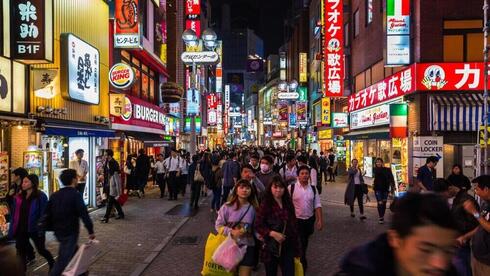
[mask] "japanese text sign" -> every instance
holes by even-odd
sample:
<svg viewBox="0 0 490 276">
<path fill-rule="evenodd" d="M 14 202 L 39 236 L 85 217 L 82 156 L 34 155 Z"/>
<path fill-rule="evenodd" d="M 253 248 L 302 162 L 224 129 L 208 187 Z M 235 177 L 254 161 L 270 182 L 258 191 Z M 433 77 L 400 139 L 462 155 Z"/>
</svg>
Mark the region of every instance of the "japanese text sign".
<svg viewBox="0 0 490 276">
<path fill-rule="evenodd" d="M 114 48 L 139 48 L 140 44 L 139 25 L 139 21 L 138 0 L 115 0 L 115 6 L 114 19 L 115 23 L 114 42 Z"/>
<path fill-rule="evenodd" d="M 190 19 L 186 20 L 186 29 L 190 29 L 194 31 L 199 38 L 201 34 L 201 23 L 200 19 L 194 20 L 188 20 Z"/>
<path fill-rule="evenodd" d="M 308 68 L 307 59 L 307 53 L 300 53 L 299 56 L 299 81 L 300 83 L 304 83 L 307 82 L 307 66 Z"/>
<path fill-rule="evenodd" d="M 100 90 L 99 69 L 99 59 L 100 57 L 98 49 L 87 43 L 74 35 L 70 33 L 64 33 L 61 38 L 62 51 L 61 58 L 61 79 L 62 77 L 61 88 L 62 92 L 66 98 L 83 103 L 99 105 Z"/>
<path fill-rule="evenodd" d="M 386 17 L 387 21 L 386 28 L 386 65 L 406 65 L 410 63 L 410 0 L 387 0 Z"/>
<path fill-rule="evenodd" d="M 163 113 L 161 109 L 157 106 L 149 103 L 138 98 L 122 94 L 110 94 L 110 115 L 113 126 L 114 129 L 131 130 L 142 130 L 136 128 L 140 127 L 159 130 L 163 132 L 164 126 L 167 121 L 167 117 Z"/>
<path fill-rule="evenodd" d="M 200 15 L 201 12 L 200 7 L 200 0 L 186 0 L 185 13 L 187 15 Z"/>
<path fill-rule="evenodd" d="M 207 100 L 207 107 L 211 109 L 216 109 L 217 107 L 218 102 L 217 99 L 217 94 L 215 93 L 211 93 L 206 96 Z"/>
<path fill-rule="evenodd" d="M 53 59 L 53 43 L 52 26 L 53 20 L 52 11 L 53 7 L 52 0 L 10 0 L 11 10 L 10 26 L 11 40 L 11 57 L 26 63 L 38 63 L 47 62 Z"/>
<path fill-rule="evenodd" d="M 344 66 L 344 57 L 343 48 L 344 44 L 343 31 L 343 0 L 324 0 L 324 18 L 325 22 L 324 27 L 324 32 L 325 36 L 324 41 L 325 75 L 325 91 L 324 95 L 328 97 L 338 97 L 343 96 Z"/>
<path fill-rule="evenodd" d="M 325 125 L 330 124 L 330 98 L 325 98 L 325 97 L 321 99 L 321 108 L 322 114 L 321 121 L 322 125 Z"/>
<path fill-rule="evenodd" d="M 296 108 L 297 122 L 300 124 L 306 124 L 307 122 L 307 102 L 302 102 L 298 101 L 297 103 L 296 101 Z"/>
<path fill-rule="evenodd" d="M 289 117 L 288 114 L 288 102 L 286 101 L 278 101 L 277 105 L 278 113 L 278 120 L 283 122 L 287 122 Z"/>
<path fill-rule="evenodd" d="M 333 129 L 326 129 L 322 130 L 319 130 L 318 133 L 318 139 L 321 140 L 332 139 L 333 137 Z"/>
</svg>

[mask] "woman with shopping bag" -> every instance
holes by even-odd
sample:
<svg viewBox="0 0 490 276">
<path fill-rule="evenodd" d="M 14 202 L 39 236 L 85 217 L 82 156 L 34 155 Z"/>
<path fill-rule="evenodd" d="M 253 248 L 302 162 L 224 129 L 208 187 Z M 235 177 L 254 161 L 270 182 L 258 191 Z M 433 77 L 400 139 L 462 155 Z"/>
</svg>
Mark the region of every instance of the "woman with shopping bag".
<svg viewBox="0 0 490 276">
<path fill-rule="evenodd" d="M 118 215 L 115 219 L 124 219 L 124 213 L 120 204 L 118 200 L 122 193 L 122 189 L 120 171 L 118 162 L 113 158 L 113 151 L 109 149 L 106 152 L 107 158 L 106 162 L 104 166 L 104 174 L 109 187 L 109 191 L 108 202 L 105 215 L 101 220 L 104 223 L 108 223 L 111 211 L 114 206 L 117 211 Z"/>
<path fill-rule="evenodd" d="M 230 200 L 221 207 L 218 213 L 218 217 L 215 224 L 216 231 L 220 231 L 223 226 L 223 234 L 226 236 L 230 236 L 236 243 L 240 247 L 246 246 L 246 250 L 242 259 L 237 264 L 237 271 L 239 276 L 250 276 L 252 273 L 252 269 L 255 263 L 255 254 L 254 229 L 255 211 L 258 205 L 257 198 L 250 182 L 242 179 L 237 182 L 230 197 Z"/>
<path fill-rule="evenodd" d="M 296 224 L 296 219 L 294 206 L 286 185 L 281 177 L 274 177 L 271 182 L 266 188 L 260 207 L 257 211 L 256 224 L 256 230 L 263 240 L 263 244 L 260 256 L 262 261 L 265 265 L 267 276 L 276 276 L 278 271 L 279 266 L 283 276 L 295 276 L 295 265 L 294 258 L 301 256 L 299 239 Z"/>
</svg>

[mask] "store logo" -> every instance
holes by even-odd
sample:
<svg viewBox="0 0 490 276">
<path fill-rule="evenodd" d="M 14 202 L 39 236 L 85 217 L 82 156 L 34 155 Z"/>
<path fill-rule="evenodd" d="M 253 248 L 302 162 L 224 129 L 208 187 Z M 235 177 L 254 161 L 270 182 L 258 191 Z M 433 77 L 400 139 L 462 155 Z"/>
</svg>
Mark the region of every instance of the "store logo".
<svg viewBox="0 0 490 276">
<path fill-rule="evenodd" d="M 135 74 L 132 68 L 128 65 L 124 63 L 117 63 L 110 69 L 109 74 L 109 80 L 111 85 L 115 88 L 120 89 L 124 89 L 130 87 L 133 83 L 135 79 Z"/>
<path fill-rule="evenodd" d="M 340 42 L 337 38 L 333 38 L 329 40 L 328 45 L 327 47 L 328 51 L 333 52 L 338 52 L 340 49 Z"/>
<path fill-rule="evenodd" d="M 448 82 L 445 78 L 445 72 L 441 66 L 437 65 L 431 65 L 425 70 L 423 79 L 421 82 L 427 89 L 431 89 L 434 87 L 438 90 L 442 89 Z"/>
<path fill-rule="evenodd" d="M 124 97 L 124 103 L 123 108 L 121 114 L 121 118 L 126 121 L 128 121 L 131 119 L 133 111 L 132 104 L 129 98 L 128 97 Z"/>
</svg>

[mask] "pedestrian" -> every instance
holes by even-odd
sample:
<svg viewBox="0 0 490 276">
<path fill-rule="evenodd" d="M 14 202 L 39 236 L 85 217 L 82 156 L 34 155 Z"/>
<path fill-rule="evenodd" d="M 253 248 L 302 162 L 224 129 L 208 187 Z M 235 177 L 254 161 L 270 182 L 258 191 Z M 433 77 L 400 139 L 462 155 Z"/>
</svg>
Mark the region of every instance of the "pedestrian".
<svg viewBox="0 0 490 276">
<path fill-rule="evenodd" d="M 261 259 L 265 266 L 267 276 L 277 276 L 278 266 L 280 266 L 283 276 L 294 276 L 294 257 L 299 257 L 301 255 L 295 210 L 291 197 L 287 189 L 287 185 L 280 176 L 272 179 L 271 184 L 267 187 L 261 204 L 257 211 L 255 226 L 257 232 L 262 238 L 263 244 L 260 254 Z"/>
<path fill-rule="evenodd" d="M 170 155 L 165 161 L 166 175 L 166 179 L 169 192 L 169 200 L 177 200 L 178 192 L 178 179 L 180 175 L 181 170 L 180 166 L 181 162 L 180 158 L 177 154 L 176 150 L 172 150 Z"/>
<path fill-rule="evenodd" d="M 473 275 L 477 276 L 490 275 L 490 214 L 489 215 L 490 207 L 490 175 L 483 175 L 473 179 L 472 183 L 478 183 L 475 187 L 475 194 L 479 196 L 484 202 L 481 207 L 481 211 L 480 212 L 474 202 L 470 200 L 465 201 L 463 206 L 466 211 L 477 219 L 479 226 L 473 235 L 471 240 L 472 250 L 472 258 L 471 263 Z"/>
<path fill-rule="evenodd" d="M 426 159 L 426 164 L 418 169 L 417 176 L 416 185 L 414 191 L 417 192 L 423 191 L 422 192 L 432 191 L 432 187 L 435 176 L 434 169 L 437 164 L 439 159 L 435 156 L 431 156 Z"/>
<path fill-rule="evenodd" d="M 136 155 L 134 154 L 128 154 L 123 170 L 125 174 L 126 180 L 126 188 L 128 189 L 128 193 L 136 193 L 137 196 L 140 197 L 135 167 L 136 167 Z"/>
<path fill-rule="evenodd" d="M 222 199 L 222 204 L 223 204 L 228 201 L 228 197 L 230 193 L 231 190 L 234 186 L 238 180 L 240 175 L 240 164 L 238 163 L 236 154 L 232 151 L 229 155 L 229 159 L 223 164 L 222 168 L 223 176 Z"/>
<path fill-rule="evenodd" d="M 326 157 L 323 151 L 320 152 L 319 163 L 320 173 L 319 178 L 322 179 L 322 183 L 326 183 L 328 178 L 328 170 L 329 160 L 327 156 Z"/>
<path fill-rule="evenodd" d="M 79 220 L 82 220 L 91 240 L 95 239 L 93 224 L 90 218 L 82 197 L 75 188 L 77 184 L 77 172 L 72 169 L 65 169 L 60 174 L 59 179 L 63 186 L 60 190 L 52 194 L 50 198 L 45 212 L 48 217 L 56 238 L 60 244 L 59 247 L 58 257 L 54 266 L 50 273 L 50 276 L 60 276 L 76 252 L 80 229 Z"/>
<path fill-rule="evenodd" d="M 118 162 L 113 158 L 114 152 L 109 148 L 106 152 L 106 163 L 104 166 L 105 172 L 104 174 L 106 178 L 105 180 L 108 185 L 109 189 L 108 198 L 108 203 L 106 209 L 105 215 L 102 217 L 101 222 L 108 223 L 113 207 L 115 207 L 118 215 L 115 219 L 124 219 L 125 216 L 121 206 L 118 201 L 119 197 L 122 193 L 122 187 L 121 183 L 120 170 Z"/>
<path fill-rule="evenodd" d="M 179 180 L 181 187 L 181 193 L 183 197 L 185 196 L 187 184 L 188 185 L 190 182 L 188 182 L 189 172 L 190 158 L 190 154 L 182 154 L 181 158 L 180 169 L 181 167 L 180 180 Z"/>
<path fill-rule="evenodd" d="M 353 218 L 355 217 L 354 208 L 354 203 L 357 198 L 360 213 L 361 215 L 359 220 L 363 221 L 367 218 L 364 214 L 363 197 L 366 192 L 365 190 L 367 187 L 364 181 L 363 174 L 358 166 L 358 160 L 354 158 L 351 162 L 351 166 L 348 170 L 348 176 L 347 185 L 345 193 L 345 204 L 350 206 L 351 216 Z"/>
<path fill-rule="evenodd" d="M 255 231 L 253 226 L 255 222 L 255 214 L 258 204 L 256 196 L 249 181 L 245 180 L 238 180 L 235 185 L 233 191 L 230 195 L 230 200 L 225 203 L 219 210 L 217 219 L 215 225 L 216 230 L 219 231 L 223 228 L 223 234 L 227 236 L 230 234 L 235 240 L 239 246 L 247 246 L 246 252 L 243 258 L 237 267 L 238 275 L 243 276 L 248 276 L 252 275 L 252 269 L 255 264 L 255 242 L 254 237 Z"/>
<path fill-rule="evenodd" d="M 451 185 L 458 187 L 460 190 L 465 191 L 469 191 L 471 188 L 471 184 L 469 178 L 463 174 L 462 167 L 458 164 L 454 164 L 452 168 L 451 174 L 449 175 L 447 179 Z"/>
<path fill-rule="evenodd" d="M 202 192 L 202 197 L 206 197 L 208 193 L 208 190 L 212 190 L 211 183 L 212 185 L 212 168 L 211 155 L 209 152 L 205 152 L 202 157 L 201 163 L 202 165 L 202 174 L 204 178 L 204 184 Z"/>
<path fill-rule="evenodd" d="M 335 182 L 336 170 L 335 158 L 336 158 L 335 154 L 331 148 L 329 151 L 328 158 L 329 162 L 328 167 L 328 171 L 329 177 L 328 181 L 333 182 Z"/>
<path fill-rule="evenodd" d="M 84 154 L 84 150 L 83 149 L 79 149 L 75 151 L 76 158 L 74 160 L 70 161 L 69 168 L 74 169 L 77 171 L 78 176 L 78 180 L 77 189 L 82 195 L 83 197 L 84 193 L 87 179 L 86 178 L 89 170 L 88 163 L 87 161 L 83 159 Z"/>
<path fill-rule="evenodd" d="M 160 191 L 160 198 L 164 198 L 165 194 L 165 167 L 163 154 L 158 154 L 157 156 L 157 160 L 155 164 L 156 172 L 156 182 L 159 187 Z"/>
<path fill-rule="evenodd" d="M 436 194 L 425 194 L 409 193 L 399 200 L 396 210 L 393 215 L 392 224 L 389 230 L 372 241 L 349 252 L 341 261 L 340 270 L 336 275 L 341 276 L 374 275 L 379 276 L 426 275 L 458 275 L 451 263 L 451 259 L 455 253 L 455 241 L 457 234 L 454 221 L 446 201 Z"/>
<path fill-rule="evenodd" d="M 377 201 L 377 206 L 379 218 L 379 224 L 384 224 L 384 218 L 388 196 L 390 189 L 394 193 L 394 178 L 392 172 L 390 168 L 384 167 L 384 161 L 380 158 L 375 159 L 375 166 L 373 171 L 374 177 L 374 182 L 373 187 Z"/>
<path fill-rule="evenodd" d="M 313 150 L 313 154 L 309 159 L 309 164 L 308 164 L 311 170 L 312 180 L 312 185 L 315 185 L 317 189 L 319 194 L 323 193 L 322 192 L 321 174 L 319 174 L 318 157 L 316 154 L 316 150 Z"/>
<path fill-rule="evenodd" d="M 302 166 L 304 165 L 310 168 L 310 184 L 314 186 L 318 185 L 317 184 L 317 178 L 318 174 L 317 170 L 308 165 L 307 162 L 308 159 L 305 154 L 304 156 L 303 154 L 298 157 L 297 158 L 298 166 Z"/>
<path fill-rule="evenodd" d="M 261 182 L 264 186 L 268 186 L 274 177 L 279 176 L 279 174 L 278 173 L 273 171 L 273 167 L 274 161 L 273 157 L 270 155 L 266 155 L 260 159 L 260 170 L 257 174 L 257 177 Z"/>
<path fill-rule="evenodd" d="M 23 181 L 24 178 L 27 177 L 28 173 L 26 169 L 22 167 L 19 167 L 12 171 L 12 180 L 9 186 L 9 189 L 7 195 L 7 201 L 11 209 L 11 207 L 14 201 L 15 196 L 21 192 L 22 190 L 21 188 Z"/>
<path fill-rule="evenodd" d="M 288 190 L 291 196 L 295 210 L 295 214 L 297 219 L 298 232 L 301 248 L 301 262 L 305 272 L 307 269 L 307 263 L 306 254 L 308 246 L 309 237 L 314 233 L 314 229 L 322 230 L 323 226 L 322 209 L 320 198 L 316 189 L 316 187 L 310 184 L 310 168 L 305 165 L 300 165 L 297 171 L 298 180 L 295 184 L 289 185 Z"/>
<path fill-rule="evenodd" d="M 24 178 L 21 187 L 21 192 L 14 197 L 14 202 L 13 206 L 9 232 L 9 237 L 15 238 L 17 252 L 21 259 L 24 266 L 26 266 L 28 262 L 28 256 L 30 240 L 32 240 L 38 253 L 46 259 L 50 270 L 53 268 L 54 262 L 53 256 L 51 254 L 45 247 L 45 234 L 42 230 L 38 228 L 38 222 L 44 213 L 48 200 L 46 194 L 39 189 L 39 180 L 37 175 L 31 174 Z"/>
<path fill-rule="evenodd" d="M 150 160 L 144 149 L 139 149 L 138 154 L 139 154 L 136 160 L 136 174 L 137 180 L 140 196 L 144 197 L 145 193 L 145 191 L 144 190 L 147 184 L 151 166 Z"/>
<path fill-rule="evenodd" d="M 288 154 L 285 158 L 286 164 L 281 168 L 279 173 L 287 185 L 289 185 L 294 184 L 297 180 L 297 172 L 298 166 L 296 158 L 294 154 Z"/>
<path fill-rule="evenodd" d="M 221 197 L 223 180 L 223 176 L 219 161 L 217 159 L 216 162 L 213 166 L 212 172 L 214 187 L 212 187 L 213 195 L 213 197 L 211 203 L 211 213 L 215 212 L 219 212 L 218 211 L 221 205 Z"/>
<path fill-rule="evenodd" d="M 192 162 L 189 168 L 189 174 L 188 174 L 190 179 L 188 180 L 191 184 L 191 197 L 190 204 L 191 208 L 198 209 L 198 204 L 201 192 L 202 187 L 204 184 L 205 179 L 203 175 L 203 168 L 204 166 L 202 160 L 200 160 L 198 155 L 194 155 L 192 158 Z"/>
<path fill-rule="evenodd" d="M 256 195 L 257 195 L 258 202 L 260 203 L 261 200 L 264 192 L 265 192 L 265 186 L 255 174 L 252 166 L 248 164 L 245 164 L 241 169 L 241 179 L 245 179 L 251 183 Z"/>
<path fill-rule="evenodd" d="M 258 154 L 254 153 L 250 155 L 250 161 L 249 163 L 252 167 L 255 174 L 259 172 L 260 170 L 259 158 Z"/>
</svg>

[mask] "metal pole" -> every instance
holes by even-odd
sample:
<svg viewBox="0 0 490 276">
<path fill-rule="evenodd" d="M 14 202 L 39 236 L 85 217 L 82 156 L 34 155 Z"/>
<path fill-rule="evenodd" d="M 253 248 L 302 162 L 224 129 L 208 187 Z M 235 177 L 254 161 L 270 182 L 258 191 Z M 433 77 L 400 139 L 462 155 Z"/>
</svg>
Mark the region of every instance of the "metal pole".
<svg viewBox="0 0 490 276">
<path fill-rule="evenodd" d="M 488 89 L 487 85 L 488 81 L 488 45 L 487 41 L 488 35 L 488 28 L 487 24 L 488 24 L 487 18 L 488 6 L 488 0 L 484 0 L 484 4 L 483 8 L 484 14 L 484 25 L 483 29 L 484 35 L 484 89 L 484 114 L 483 118 L 484 122 L 484 141 L 485 145 L 484 150 L 484 159 L 483 163 L 484 167 L 484 174 L 487 174 L 488 168 L 487 161 L 488 163 L 488 128 Z"/>
<path fill-rule="evenodd" d="M 192 114 L 194 115 L 191 115 L 191 127 L 190 148 L 190 153 L 192 156 L 196 154 L 196 126 L 195 122 L 196 114 Z M 192 67 L 192 73 L 191 78 L 192 76 L 191 84 L 192 90 L 193 88 L 193 93 L 198 93 L 199 95 L 195 96 L 200 98 L 200 93 L 197 89 L 196 81 L 197 75 L 197 71 L 195 62 L 193 62 Z"/>
</svg>

